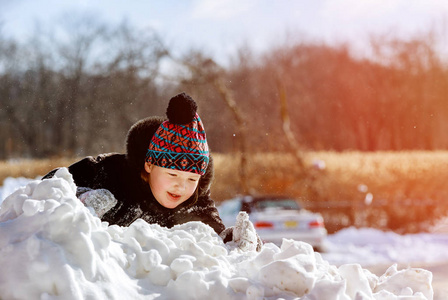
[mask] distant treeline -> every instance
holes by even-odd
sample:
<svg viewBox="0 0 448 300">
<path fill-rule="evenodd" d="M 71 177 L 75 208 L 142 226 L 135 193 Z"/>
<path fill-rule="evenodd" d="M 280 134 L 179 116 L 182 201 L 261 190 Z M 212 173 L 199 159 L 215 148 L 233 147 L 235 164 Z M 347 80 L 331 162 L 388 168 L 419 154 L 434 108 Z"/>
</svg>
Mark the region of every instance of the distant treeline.
<svg viewBox="0 0 448 300">
<path fill-rule="evenodd" d="M 139 119 L 153 115 L 163 115 L 170 97 L 181 91 L 191 94 L 198 102 L 212 151 L 227 152 L 238 150 L 242 134 L 247 151 L 286 151 L 288 147 L 283 129 L 289 117 L 290 127 L 300 145 L 305 149 L 342 151 L 348 149 L 365 151 L 419 149 L 428 150 L 448 148 L 448 69 L 443 56 L 437 52 L 434 34 L 405 40 L 394 38 L 372 39 L 370 59 L 352 55 L 349 45 L 334 46 L 304 40 L 299 36 L 260 55 L 247 47 L 242 47 L 227 66 L 219 66 L 203 50 L 194 49 L 180 55 L 174 45 L 170 46 L 154 31 L 138 31 L 125 23 L 114 26 L 101 24 L 88 19 L 80 19 L 51 32 L 38 31 L 25 42 L 0 36 L 0 159 L 22 157 L 81 156 L 113 151 L 124 151 L 124 141 L 128 128 Z M 281 117 L 281 98 L 286 104 Z"/>
</svg>

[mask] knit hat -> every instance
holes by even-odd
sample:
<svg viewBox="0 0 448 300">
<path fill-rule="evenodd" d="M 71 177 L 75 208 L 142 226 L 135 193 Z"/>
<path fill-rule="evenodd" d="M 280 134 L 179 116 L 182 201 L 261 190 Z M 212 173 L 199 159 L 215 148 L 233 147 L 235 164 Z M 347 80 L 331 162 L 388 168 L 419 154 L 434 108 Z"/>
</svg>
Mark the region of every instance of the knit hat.
<svg viewBox="0 0 448 300">
<path fill-rule="evenodd" d="M 185 93 L 181 93 L 171 98 L 166 112 L 168 120 L 162 123 L 152 137 L 146 156 L 146 161 L 157 166 L 182 171 L 187 171 L 202 175 L 205 173 L 209 162 L 209 151 L 204 127 L 200 118 L 197 112 L 197 105 L 193 99 Z"/>
</svg>

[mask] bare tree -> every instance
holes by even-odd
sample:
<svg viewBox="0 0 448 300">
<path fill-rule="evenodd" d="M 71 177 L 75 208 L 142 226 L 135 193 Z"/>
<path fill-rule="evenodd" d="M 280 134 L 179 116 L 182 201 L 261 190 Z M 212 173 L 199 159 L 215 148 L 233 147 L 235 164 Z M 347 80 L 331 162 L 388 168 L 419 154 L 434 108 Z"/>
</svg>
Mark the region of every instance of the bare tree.
<svg viewBox="0 0 448 300">
<path fill-rule="evenodd" d="M 74 19 L 73 23 L 68 23 L 57 32 L 37 32 L 29 42 L 20 44 L 12 42 L 8 44 L 2 41 L 0 54 L 1 76 L 0 88 L 2 108 L 0 114 L 5 116 L 3 128 L 13 128 L 14 132 L 10 135 L 16 148 L 16 152 L 25 155 L 39 157 L 54 155 L 80 155 L 94 151 L 117 151 L 123 149 L 125 135 L 131 124 L 139 119 L 160 112 L 155 111 L 159 105 L 161 96 L 156 83 L 159 63 L 164 54 L 162 43 L 156 34 L 148 30 L 145 35 L 124 24 L 112 29 L 91 19 Z M 64 39 L 54 39 L 53 36 L 64 36 Z"/>
</svg>

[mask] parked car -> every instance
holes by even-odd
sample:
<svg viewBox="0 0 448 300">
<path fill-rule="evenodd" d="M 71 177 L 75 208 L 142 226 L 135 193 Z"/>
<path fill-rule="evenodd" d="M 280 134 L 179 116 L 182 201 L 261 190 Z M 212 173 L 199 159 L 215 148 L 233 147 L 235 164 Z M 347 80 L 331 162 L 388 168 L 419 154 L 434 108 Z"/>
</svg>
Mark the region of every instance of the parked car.
<svg viewBox="0 0 448 300">
<path fill-rule="evenodd" d="M 223 202 L 217 207 L 224 224 L 228 227 L 235 225 L 236 217 L 240 211 L 246 211 L 256 230 L 261 239 L 265 242 L 271 242 L 280 245 L 283 238 L 291 239 L 306 242 L 312 245 L 316 251 L 324 251 L 327 234 L 322 216 L 318 213 L 313 213 L 302 208 L 297 200 L 289 197 L 279 196 L 240 196 Z"/>
</svg>

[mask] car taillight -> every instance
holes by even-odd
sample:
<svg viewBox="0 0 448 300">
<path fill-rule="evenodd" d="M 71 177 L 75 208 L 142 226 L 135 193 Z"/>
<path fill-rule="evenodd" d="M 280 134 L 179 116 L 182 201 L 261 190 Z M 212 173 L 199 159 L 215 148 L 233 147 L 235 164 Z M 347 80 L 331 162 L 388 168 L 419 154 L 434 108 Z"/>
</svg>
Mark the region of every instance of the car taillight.
<svg viewBox="0 0 448 300">
<path fill-rule="evenodd" d="M 324 223 L 320 221 L 316 220 L 313 220 L 315 221 L 311 221 L 309 224 L 309 227 L 312 228 L 324 227 Z"/>
<path fill-rule="evenodd" d="M 259 222 L 255 222 L 254 226 L 256 227 L 254 228 L 272 228 L 275 226 L 272 223 L 263 221 L 257 221 Z"/>
</svg>

